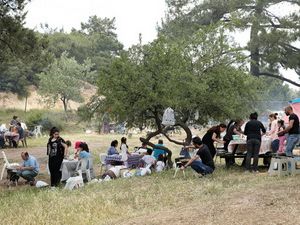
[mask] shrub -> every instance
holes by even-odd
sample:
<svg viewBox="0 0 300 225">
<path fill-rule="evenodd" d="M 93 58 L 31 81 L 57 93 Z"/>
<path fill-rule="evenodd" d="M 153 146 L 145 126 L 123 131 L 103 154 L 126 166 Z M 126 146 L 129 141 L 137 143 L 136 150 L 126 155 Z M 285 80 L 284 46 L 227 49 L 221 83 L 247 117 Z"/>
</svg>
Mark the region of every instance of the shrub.
<svg viewBox="0 0 300 225">
<path fill-rule="evenodd" d="M 40 125 L 42 126 L 42 130 L 45 132 L 49 131 L 51 128 L 55 126 L 56 127 L 61 131 L 65 124 L 61 118 L 61 114 L 59 113 L 50 112 L 46 112 L 34 110 L 33 110 L 28 113 L 29 115 L 27 118 L 26 122 L 29 129 L 32 130 L 33 130 L 35 126 Z"/>
</svg>

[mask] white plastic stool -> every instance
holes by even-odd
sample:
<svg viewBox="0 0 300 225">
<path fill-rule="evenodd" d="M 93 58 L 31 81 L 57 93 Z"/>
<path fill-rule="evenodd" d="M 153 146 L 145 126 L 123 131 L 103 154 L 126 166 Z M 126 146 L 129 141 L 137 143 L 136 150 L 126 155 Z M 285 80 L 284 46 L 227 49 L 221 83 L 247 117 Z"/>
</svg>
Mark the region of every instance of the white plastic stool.
<svg viewBox="0 0 300 225">
<path fill-rule="evenodd" d="M 293 157 L 295 158 L 291 158 L 290 161 L 291 165 L 290 169 L 290 173 L 291 175 L 295 175 L 300 174 L 300 157 Z"/>
<path fill-rule="evenodd" d="M 269 175 L 272 175 L 285 176 L 290 174 L 289 166 L 291 169 L 291 158 L 285 157 L 280 157 L 275 158 L 272 158 L 271 161 L 270 166 L 268 171 Z M 290 162 L 290 167 L 289 165 Z"/>
</svg>

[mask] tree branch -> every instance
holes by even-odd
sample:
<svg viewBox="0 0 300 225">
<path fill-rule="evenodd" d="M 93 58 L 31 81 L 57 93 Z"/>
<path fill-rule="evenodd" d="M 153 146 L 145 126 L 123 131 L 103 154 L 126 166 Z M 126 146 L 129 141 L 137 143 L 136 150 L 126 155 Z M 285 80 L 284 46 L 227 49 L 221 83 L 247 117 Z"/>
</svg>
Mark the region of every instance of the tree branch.
<svg viewBox="0 0 300 225">
<path fill-rule="evenodd" d="M 300 83 L 298 83 L 287 78 L 283 77 L 279 75 L 274 74 L 266 72 L 261 72 L 257 75 L 262 76 L 266 76 L 275 78 L 289 83 L 294 85 L 298 87 L 300 87 Z"/>
</svg>

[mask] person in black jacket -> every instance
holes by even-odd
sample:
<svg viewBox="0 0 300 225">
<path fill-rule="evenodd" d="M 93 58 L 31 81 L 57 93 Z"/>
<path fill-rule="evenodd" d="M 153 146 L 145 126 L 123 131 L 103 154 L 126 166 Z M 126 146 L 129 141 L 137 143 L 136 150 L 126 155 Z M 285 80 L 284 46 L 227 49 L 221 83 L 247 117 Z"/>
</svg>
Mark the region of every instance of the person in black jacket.
<svg viewBox="0 0 300 225">
<path fill-rule="evenodd" d="M 248 122 L 247 123 L 245 127 L 244 134 L 247 135 L 247 144 L 246 167 L 246 171 L 251 171 L 251 159 L 253 156 L 253 172 L 258 172 L 258 157 L 261 144 L 261 136 L 266 133 L 266 129 L 265 128 L 261 122 L 257 120 L 258 116 L 256 112 L 250 114 L 250 121 Z"/>
<path fill-rule="evenodd" d="M 203 137 L 202 140 L 203 144 L 205 144 L 208 148 L 213 159 L 216 153 L 216 150 L 214 144 L 214 142 L 217 142 L 224 145 L 225 141 L 221 140 L 221 133 L 225 131 L 227 126 L 225 124 L 221 124 L 217 126 L 215 126 L 209 129 Z"/>
<path fill-rule="evenodd" d="M 51 186 L 58 186 L 60 183 L 62 175 L 61 169 L 61 165 L 64 158 L 67 156 L 68 152 L 68 147 L 65 143 L 65 142 L 59 135 L 59 130 L 55 127 L 53 127 L 50 131 L 50 137 L 47 144 L 47 155 L 49 156 L 49 160 L 48 162 L 50 174 Z"/>
</svg>

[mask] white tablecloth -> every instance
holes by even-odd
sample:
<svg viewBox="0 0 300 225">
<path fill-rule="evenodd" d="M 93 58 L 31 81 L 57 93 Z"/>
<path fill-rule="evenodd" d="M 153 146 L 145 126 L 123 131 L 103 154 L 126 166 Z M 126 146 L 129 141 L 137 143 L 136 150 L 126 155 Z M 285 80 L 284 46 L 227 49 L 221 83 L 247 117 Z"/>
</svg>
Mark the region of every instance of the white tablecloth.
<svg viewBox="0 0 300 225">
<path fill-rule="evenodd" d="M 267 152 L 271 152 L 271 144 L 272 140 L 271 138 L 267 136 L 263 136 L 262 138 L 260 150 L 259 154 L 265 154 Z M 228 146 L 228 152 L 231 153 L 233 152 L 235 146 L 238 145 L 242 147 L 245 151 L 247 150 L 246 147 L 246 139 L 241 139 L 243 140 L 234 140 L 230 141 L 229 145 Z"/>
</svg>

